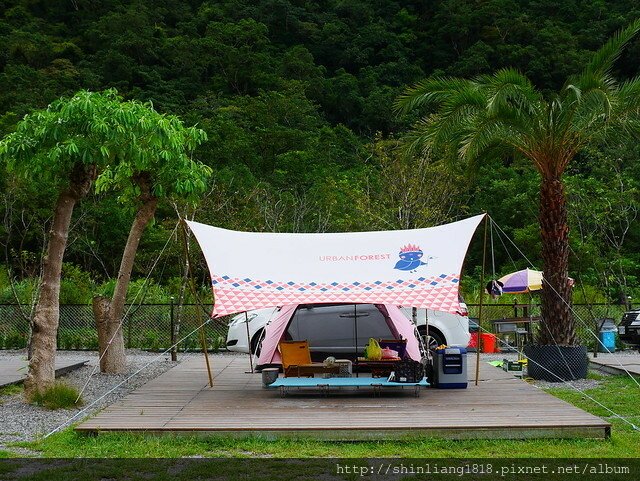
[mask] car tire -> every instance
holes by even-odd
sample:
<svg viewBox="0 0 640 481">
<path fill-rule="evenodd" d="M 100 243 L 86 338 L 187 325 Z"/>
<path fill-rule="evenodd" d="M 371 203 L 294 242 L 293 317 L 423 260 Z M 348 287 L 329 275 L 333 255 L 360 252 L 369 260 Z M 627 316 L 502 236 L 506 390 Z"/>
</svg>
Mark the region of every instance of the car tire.
<svg viewBox="0 0 640 481">
<path fill-rule="evenodd" d="M 257 357 L 260 356 L 261 348 L 261 344 L 264 333 L 264 328 L 260 328 L 254 335 L 251 341 L 250 349 L 252 354 Z M 293 340 L 287 331 L 284 336 L 284 340 Z"/>
<path fill-rule="evenodd" d="M 423 326 L 419 326 L 418 330 L 422 338 L 424 345 L 429 349 L 434 349 L 438 346 L 447 344 L 446 338 L 444 336 L 438 329 L 431 327 L 429 329 L 429 340 L 426 339 L 426 328 Z"/>
<path fill-rule="evenodd" d="M 264 329 L 259 329 L 254 335 L 252 339 L 251 338 L 251 342 L 250 346 L 251 352 L 254 356 L 258 356 L 260 355 L 262 338 L 264 334 Z"/>
</svg>

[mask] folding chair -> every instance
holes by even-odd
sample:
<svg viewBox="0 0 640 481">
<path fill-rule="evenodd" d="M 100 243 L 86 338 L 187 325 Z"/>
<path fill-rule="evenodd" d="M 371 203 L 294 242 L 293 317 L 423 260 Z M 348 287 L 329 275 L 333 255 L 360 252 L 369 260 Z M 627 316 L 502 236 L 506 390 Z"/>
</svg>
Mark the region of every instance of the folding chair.
<svg viewBox="0 0 640 481">
<path fill-rule="evenodd" d="M 321 363 L 313 363 L 311 359 L 308 341 L 303 341 L 281 341 L 278 346 L 281 354 L 283 369 L 285 377 L 303 377 L 301 376 L 312 377 L 317 373 L 339 373 L 339 366 L 331 367 L 326 367 Z"/>
</svg>

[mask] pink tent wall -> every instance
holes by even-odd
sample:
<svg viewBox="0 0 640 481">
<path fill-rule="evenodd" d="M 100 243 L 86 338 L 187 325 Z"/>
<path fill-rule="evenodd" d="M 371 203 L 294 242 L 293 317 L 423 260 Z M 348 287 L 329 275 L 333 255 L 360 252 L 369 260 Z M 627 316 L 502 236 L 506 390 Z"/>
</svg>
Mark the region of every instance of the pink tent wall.
<svg viewBox="0 0 640 481">
<path fill-rule="evenodd" d="M 284 306 L 267 325 L 265 329 L 265 336 L 262 342 L 261 351 L 258 361 L 258 366 L 262 366 L 274 364 L 281 364 L 281 358 L 278 349 L 278 345 L 298 305 L 290 305 Z M 412 359 L 418 361 L 421 359 L 419 347 L 419 342 L 415 335 L 414 327 L 412 323 L 401 311 L 397 306 L 390 305 L 376 304 L 376 307 L 384 314 L 391 332 L 399 339 L 407 339 L 406 353 Z"/>
<path fill-rule="evenodd" d="M 273 364 L 281 364 L 281 358 L 277 347 L 298 305 L 291 305 L 283 306 L 280 310 L 269 322 L 265 328 L 265 336 L 262 342 L 261 349 L 261 353 L 258 360 L 258 365 Z"/>
<path fill-rule="evenodd" d="M 376 305 L 382 312 L 387 314 L 386 319 L 391 322 L 390 328 L 396 331 L 394 333 L 398 339 L 406 339 L 407 341 L 406 351 L 409 357 L 414 360 L 419 361 L 421 357 L 419 346 L 419 342 L 415 335 L 415 328 L 413 324 L 402 312 L 397 306 L 391 305 Z"/>
</svg>

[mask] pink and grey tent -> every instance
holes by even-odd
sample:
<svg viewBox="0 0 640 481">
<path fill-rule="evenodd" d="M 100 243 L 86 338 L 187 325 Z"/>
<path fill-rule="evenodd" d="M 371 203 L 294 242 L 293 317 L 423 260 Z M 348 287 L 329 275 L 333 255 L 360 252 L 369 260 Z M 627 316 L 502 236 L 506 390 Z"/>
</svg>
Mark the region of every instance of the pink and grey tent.
<svg viewBox="0 0 640 481">
<path fill-rule="evenodd" d="M 284 337 L 299 304 L 290 304 L 282 307 L 274 316 L 267 325 L 261 347 L 261 352 L 257 364 L 258 369 L 270 366 L 278 366 L 282 363 L 278 345 Z M 416 337 L 414 325 L 402 312 L 397 306 L 385 304 L 374 304 L 384 317 L 390 332 L 396 339 L 407 339 L 406 356 L 418 362 L 421 358 L 418 339 Z"/>
<path fill-rule="evenodd" d="M 270 307 L 285 306 L 271 323 L 259 362 L 263 364 L 278 361 L 277 345 L 286 329 L 287 317 L 295 313 L 295 306 L 303 304 L 376 304 L 386 311 L 385 317 L 399 337 L 407 338 L 409 357 L 418 360 L 420 356 L 412 325 L 395 306 L 408 306 L 453 313 L 459 309 L 459 286 L 463 260 L 474 232 L 486 215 L 482 214 L 455 222 L 429 228 L 388 231 L 334 233 L 266 233 L 234 231 L 187 221 L 201 248 L 210 271 L 215 300 L 212 316 L 216 317 Z"/>
</svg>

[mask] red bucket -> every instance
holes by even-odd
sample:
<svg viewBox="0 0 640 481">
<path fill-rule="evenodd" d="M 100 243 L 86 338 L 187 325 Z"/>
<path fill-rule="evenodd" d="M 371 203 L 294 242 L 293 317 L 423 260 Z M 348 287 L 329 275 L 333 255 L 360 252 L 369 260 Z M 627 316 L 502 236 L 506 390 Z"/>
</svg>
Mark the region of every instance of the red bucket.
<svg viewBox="0 0 640 481">
<path fill-rule="evenodd" d="M 497 345 L 497 338 L 494 334 L 488 333 L 482 333 L 482 353 L 495 353 L 500 352 Z"/>
</svg>

